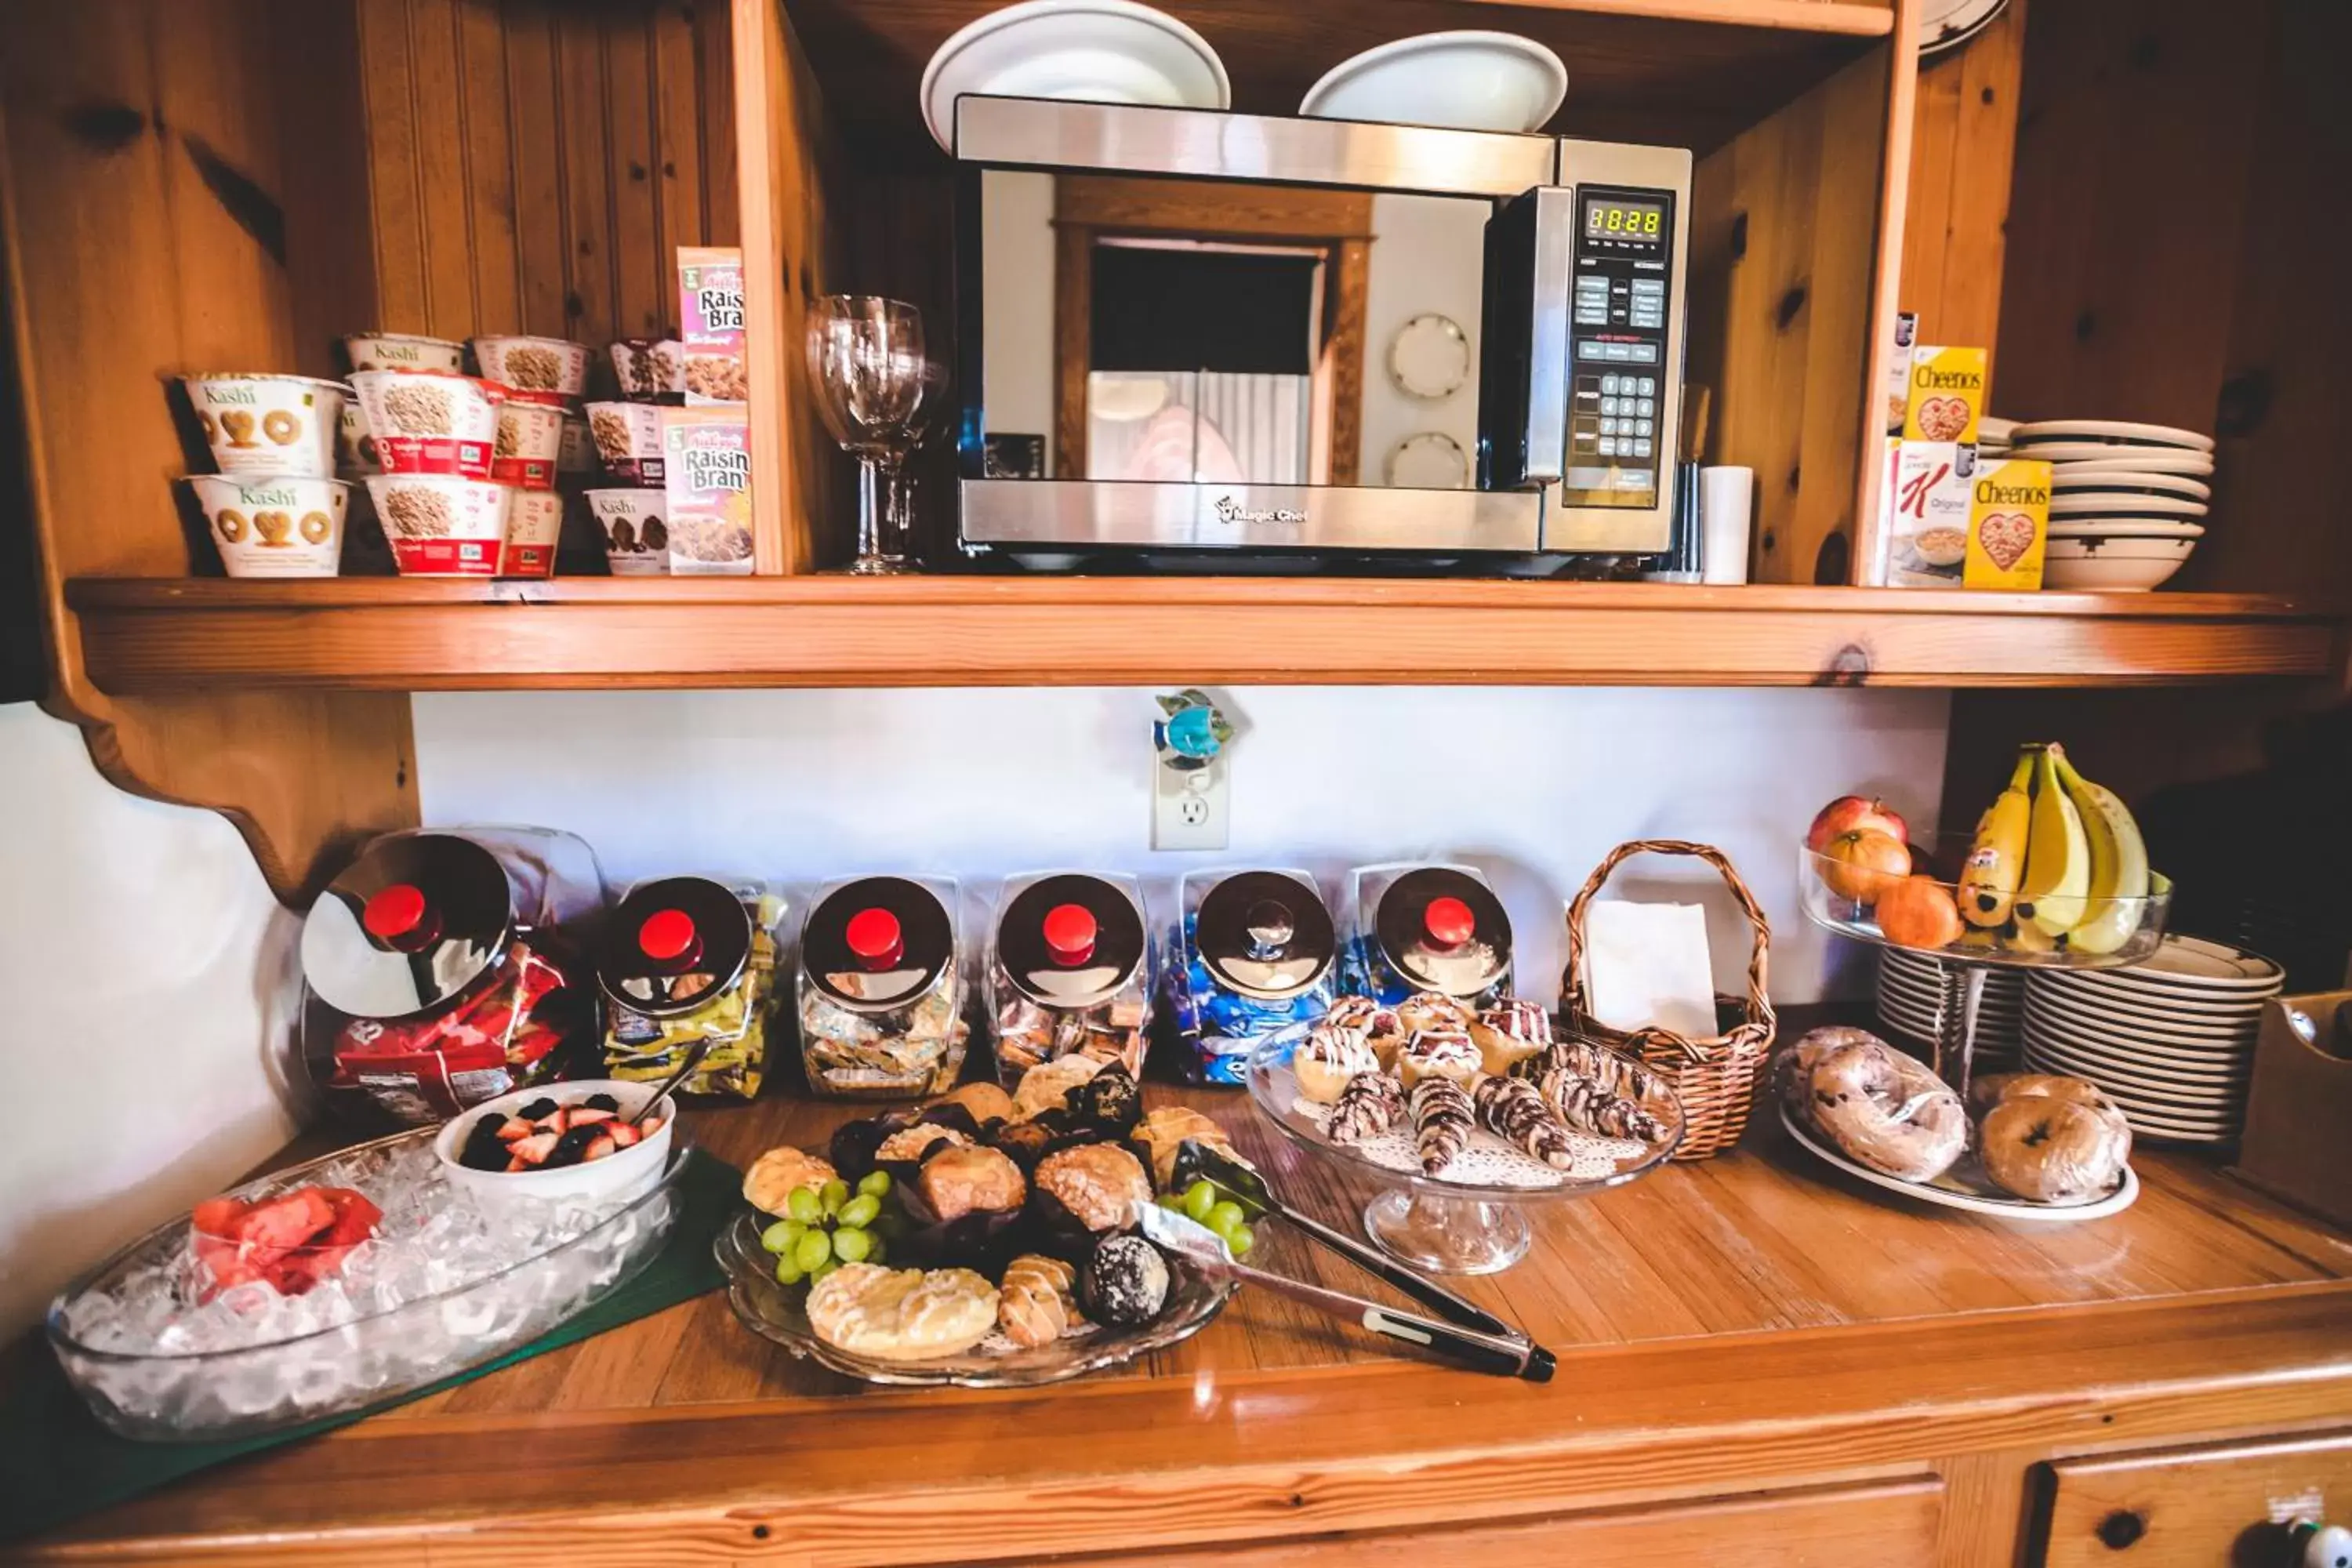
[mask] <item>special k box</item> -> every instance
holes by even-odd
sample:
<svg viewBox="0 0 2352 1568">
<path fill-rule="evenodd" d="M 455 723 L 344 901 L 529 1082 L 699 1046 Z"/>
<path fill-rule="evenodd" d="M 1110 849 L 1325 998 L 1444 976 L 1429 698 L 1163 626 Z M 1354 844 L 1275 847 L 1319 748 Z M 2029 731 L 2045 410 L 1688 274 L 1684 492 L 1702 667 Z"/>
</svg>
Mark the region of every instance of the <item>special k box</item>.
<svg viewBox="0 0 2352 1568">
<path fill-rule="evenodd" d="M 1984 459 L 1972 444 L 1890 439 L 1886 444 L 1881 531 L 1884 550 L 1882 580 L 1891 585 L 2030 591 L 2041 586 L 2050 492 L 2050 464 L 2030 459 Z"/>
<path fill-rule="evenodd" d="M 1969 488 L 1969 522 L 1963 580 L 1964 587 L 2033 592 L 2042 586 L 2052 485 L 2052 464 L 2043 460 L 2012 458 L 1979 464 Z"/>
<path fill-rule="evenodd" d="M 1988 353 L 1984 348 L 1916 345 L 1912 350 L 1905 417 L 1901 434 L 1907 440 L 1946 443 L 1975 443 L 1987 388 Z"/>
</svg>

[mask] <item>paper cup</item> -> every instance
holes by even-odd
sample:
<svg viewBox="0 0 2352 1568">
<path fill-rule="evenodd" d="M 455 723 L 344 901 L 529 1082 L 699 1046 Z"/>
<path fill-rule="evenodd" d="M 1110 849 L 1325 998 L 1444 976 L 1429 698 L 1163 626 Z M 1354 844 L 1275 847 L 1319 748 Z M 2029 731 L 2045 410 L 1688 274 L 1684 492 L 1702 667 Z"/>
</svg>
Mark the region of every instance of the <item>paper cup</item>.
<svg viewBox="0 0 2352 1568">
<path fill-rule="evenodd" d="M 347 336 L 343 342 L 353 372 L 378 370 L 435 370 L 457 373 L 463 371 L 464 345 L 457 342 L 414 334 L 375 332 Z"/>
<path fill-rule="evenodd" d="M 609 567 L 614 575 L 668 575 L 668 539 L 666 521 L 667 497 L 662 489 L 602 489 L 586 492 L 592 513 L 604 540 Z"/>
<path fill-rule="evenodd" d="M 653 405 L 602 402 L 585 405 L 589 426 L 600 459 L 611 477 L 626 484 L 659 486 L 666 482 L 659 408 Z"/>
<path fill-rule="evenodd" d="M 351 487 L 340 480 L 312 478 L 250 479 L 219 476 L 194 476 L 185 479 L 203 510 L 228 576 L 242 578 L 331 577 L 338 574 Z"/>
<path fill-rule="evenodd" d="M 608 349 L 621 395 L 629 401 L 642 403 L 682 400 L 686 390 L 684 344 L 677 340 L 637 339 L 616 340 Z"/>
<path fill-rule="evenodd" d="M 453 475 L 399 473 L 371 477 L 366 482 L 399 571 L 405 575 L 493 577 L 499 567 L 511 501 L 520 493 L 511 488 Z"/>
<path fill-rule="evenodd" d="M 341 384 L 294 375 L 214 373 L 183 378 L 183 384 L 202 426 L 216 468 L 222 475 L 248 478 L 294 477 L 329 479 L 334 472 L 335 444 L 343 404 L 351 390 Z"/>
<path fill-rule="evenodd" d="M 503 577 L 545 578 L 553 574 L 563 517 L 563 497 L 551 489 L 515 489 L 508 511 L 506 536 L 497 575 Z"/>
<path fill-rule="evenodd" d="M 578 398 L 584 392 L 591 355 L 585 345 L 559 339 L 528 336 L 491 336 L 473 338 L 472 344 L 482 374 L 529 402 L 560 401 Z"/>
<path fill-rule="evenodd" d="M 353 379 L 380 466 L 390 474 L 440 474 L 487 480 L 492 476 L 499 409 L 506 398 L 503 388 L 483 380 L 444 371 L 373 371 L 355 374 Z"/>
<path fill-rule="evenodd" d="M 509 400 L 498 408 L 491 477 L 497 481 L 532 490 L 552 489 L 562 445 L 564 412 L 561 407 Z"/>
</svg>

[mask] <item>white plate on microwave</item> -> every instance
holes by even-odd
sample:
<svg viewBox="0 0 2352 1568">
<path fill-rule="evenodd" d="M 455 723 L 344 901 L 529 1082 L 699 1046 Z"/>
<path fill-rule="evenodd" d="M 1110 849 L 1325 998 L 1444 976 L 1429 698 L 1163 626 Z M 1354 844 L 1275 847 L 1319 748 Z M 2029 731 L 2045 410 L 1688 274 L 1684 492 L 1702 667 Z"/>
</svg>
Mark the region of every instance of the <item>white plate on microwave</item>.
<svg viewBox="0 0 2352 1568">
<path fill-rule="evenodd" d="M 1510 132 L 1538 132 L 1558 110 L 1567 95 L 1568 73 L 1560 58 L 1546 46 L 1516 35 L 1483 29 L 1432 33 L 1393 41 L 1346 59 L 1318 80 L 1300 102 L 1301 116 Z"/>
<path fill-rule="evenodd" d="M 1221 110 L 1231 107 L 1231 82 L 1219 57 L 1199 34 L 1178 19 L 1133 0 L 1024 0 L 979 18 L 953 34 L 933 53 L 918 94 L 927 126 L 942 149 L 953 153 L 955 100 L 966 95 L 1018 97 Z"/>
<path fill-rule="evenodd" d="M 2128 447 L 2149 447 L 2195 449 L 2210 455 L 2216 445 L 2212 437 L 2179 427 L 2120 421 L 2095 420 L 2056 420 L 2031 422 L 2018 426 L 2011 436 L 2013 444 L 2021 447 L 2053 442 L 2087 442 Z"/>
</svg>

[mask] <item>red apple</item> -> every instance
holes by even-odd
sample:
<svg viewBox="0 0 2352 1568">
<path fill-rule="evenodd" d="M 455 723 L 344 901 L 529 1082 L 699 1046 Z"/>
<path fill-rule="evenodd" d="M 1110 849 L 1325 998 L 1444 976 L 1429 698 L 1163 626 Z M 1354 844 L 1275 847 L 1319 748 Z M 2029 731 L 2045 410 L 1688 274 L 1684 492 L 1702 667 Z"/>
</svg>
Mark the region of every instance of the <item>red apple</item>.
<svg viewBox="0 0 2352 1568">
<path fill-rule="evenodd" d="M 1874 829 L 1844 833 L 1832 839 L 1820 854 L 1822 880 L 1837 895 L 1865 905 L 1875 901 L 1885 889 L 1909 877 L 1911 867 L 1909 848 L 1890 835 Z"/>
<path fill-rule="evenodd" d="M 1805 837 L 1808 848 L 1817 853 L 1824 851 L 1832 840 L 1842 835 L 1860 831 L 1873 831 L 1887 835 L 1902 845 L 1908 842 L 1907 824 L 1881 798 L 1848 795 L 1832 801 L 1816 815 Z"/>
</svg>

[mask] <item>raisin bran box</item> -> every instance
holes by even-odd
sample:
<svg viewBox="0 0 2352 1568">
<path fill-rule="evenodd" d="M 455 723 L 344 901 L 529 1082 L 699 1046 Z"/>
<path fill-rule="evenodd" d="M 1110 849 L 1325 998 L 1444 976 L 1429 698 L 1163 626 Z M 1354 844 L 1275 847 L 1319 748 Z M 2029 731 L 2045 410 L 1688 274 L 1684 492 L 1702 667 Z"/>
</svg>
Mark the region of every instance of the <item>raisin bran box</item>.
<svg viewBox="0 0 2352 1568">
<path fill-rule="evenodd" d="M 751 460 L 747 409 L 740 405 L 730 407 L 664 407 L 660 409 L 669 548 L 669 568 L 671 574 L 750 574 L 753 570 Z"/>
<path fill-rule="evenodd" d="M 748 398 L 742 258 L 740 248 L 681 247 L 677 252 L 685 400 L 689 406 L 740 402 Z"/>
</svg>

